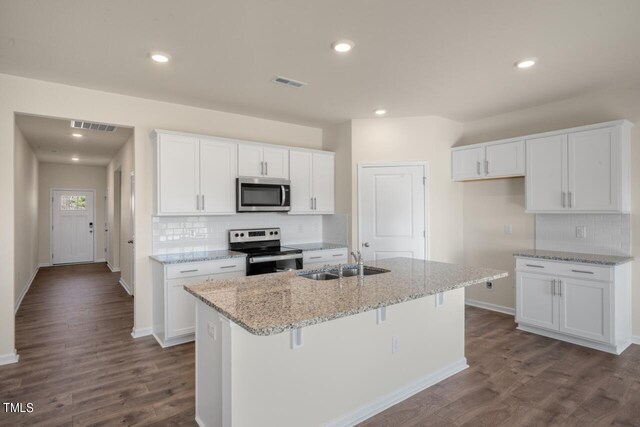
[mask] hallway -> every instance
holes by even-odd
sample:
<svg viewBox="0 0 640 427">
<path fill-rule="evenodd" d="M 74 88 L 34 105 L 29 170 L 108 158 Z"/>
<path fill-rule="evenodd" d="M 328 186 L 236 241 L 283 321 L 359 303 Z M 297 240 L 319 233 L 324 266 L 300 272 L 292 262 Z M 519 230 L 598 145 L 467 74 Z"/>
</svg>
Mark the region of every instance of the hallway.
<svg viewBox="0 0 640 427">
<path fill-rule="evenodd" d="M 16 316 L 16 344 L 20 358 L 19 363 L 0 367 L 0 397 L 3 402 L 33 403 L 34 411 L 30 414 L 0 414 L 0 425 L 40 425 L 133 424 L 143 421 L 148 423 L 193 425 L 194 377 L 194 346 L 190 344 L 162 350 L 152 336 L 134 340 L 130 335 L 133 324 L 133 300 L 118 283 L 119 273 L 111 273 L 104 263 L 44 268 L 40 269 Z"/>
</svg>

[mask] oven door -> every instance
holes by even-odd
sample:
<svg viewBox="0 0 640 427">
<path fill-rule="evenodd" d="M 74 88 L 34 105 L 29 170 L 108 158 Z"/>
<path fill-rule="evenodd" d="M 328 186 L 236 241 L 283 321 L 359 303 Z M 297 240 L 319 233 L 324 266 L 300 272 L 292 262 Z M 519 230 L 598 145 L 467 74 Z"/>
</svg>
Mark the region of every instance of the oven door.
<svg viewBox="0 0 640 427">
<path fill-rule="evenodd" d="M 237 212 L 259 212 L 270 211 L 281 212 L 290 210 L 290 181 L 279 179 L 249 178 L 237 178 Z"/>
<path fill-rule="evenodd" d="M 302 269 L 303 263 L 303 258 L 302 253 L 296 253 L 296 254 L 265 256 L 259 256 L 249 257 L 247 261 L 247 276 L 295 270 L 299 270 Z"/>
</svg>

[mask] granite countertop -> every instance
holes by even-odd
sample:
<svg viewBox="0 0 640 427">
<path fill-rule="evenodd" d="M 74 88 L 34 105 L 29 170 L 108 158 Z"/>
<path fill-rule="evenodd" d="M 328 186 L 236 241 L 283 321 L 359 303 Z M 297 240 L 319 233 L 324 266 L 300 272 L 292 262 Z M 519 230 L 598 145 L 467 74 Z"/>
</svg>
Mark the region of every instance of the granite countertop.
<svg viewBox="0 0 640 427">
<path fill-rule="evenodd" d="M 284 246 L 295 249 L 299 249 L 305 251 L 315 251 L 326 250 L 347 248 L 348 246 L 344 244 L 340 244 L 325 242 L 315 242 L 317 243 L 294 244 L 288 245 L 284 245 Z"/>
<path fill-rule="evenodd" d="M 185 285 L 187 291 L 254 335 L 274 335 L 290 329 L 308 326 L 407 301 L 508 276 L 507 272 L 491 269 L 404 258 L 393 258 L 366 264 L 391 271 L 386 273 L 365 276 L 361 284 L 357 276 L 325 281 L 317 281 L 301 277 L 295 272 L 288 272 L 228 279 Z"/>
<path fill-rule="evenodd" d="M 624 256 L 603 255 L 568 252 L 541 250 L 524 250 L 512 254 L 517 257 L 521 257 L 541 259 L 555 261 L 561 261 L 601 265 L 614 266 L 626 263 L 632 261 L 634 257 Z"/>
<path fill-rule="evenodd" d="M 246 257 L 245 253 L 238 252 L 227 250 L 218 250 L 216 251 L 204 251 L 190 252 L 171 254 L 162 254 L 149 256 L 151 259 L 163 264 L 173 264 L 209 261 L 234 258 Z"/>
</svg>

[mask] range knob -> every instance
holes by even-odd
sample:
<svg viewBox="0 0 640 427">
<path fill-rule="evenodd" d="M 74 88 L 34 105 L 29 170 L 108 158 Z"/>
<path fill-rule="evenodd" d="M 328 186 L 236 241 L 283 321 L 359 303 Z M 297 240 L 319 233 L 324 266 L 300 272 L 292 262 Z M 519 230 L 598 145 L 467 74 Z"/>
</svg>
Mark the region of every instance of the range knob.
<svg viewBox="0 0 640 427">
<path fill-rule="evenodd" d="M 244 237 L 244 233 L 241 233 L 240 236 L 243 237 Z"/>
<path fill-rule="evenodd" d="M 235 237 L 239 237 L 239 233 L 235 233 Z"/>
<path fill-rule="evenodd" d="M 278 235 L 278 231 L 275 231 L 274 234 L 277 235 Z"/>
<path fill-rule="evenodd" d="M 272 235 L 275 233 L 272 231 L 268 234 Z"/>
</svg>

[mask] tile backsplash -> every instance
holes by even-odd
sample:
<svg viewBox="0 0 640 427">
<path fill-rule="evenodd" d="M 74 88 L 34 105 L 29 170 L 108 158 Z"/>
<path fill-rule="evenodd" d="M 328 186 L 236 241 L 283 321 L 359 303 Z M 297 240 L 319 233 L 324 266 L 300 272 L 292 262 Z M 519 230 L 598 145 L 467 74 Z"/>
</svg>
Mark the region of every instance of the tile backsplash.
<svg viewBox="0 0 640 427">
<path fill-rule="evenodd" d="M 536 249 L 547 250 L 567 251 L 572 252 L 627 256 L 631 254 L 631 237 L 630 214 L 537 214 L 535 226 Z M 577 226 L 586 227 L 586 233 L 584 238 L 576 237 L 576 230 Z"/>
<path fill-rule="evenodd" d="M 280 227 L 282 235 L 282 244 L 310 243 L 323 241 L 323 215 L 290 215 L 278 213 L 241 213 L 236 215 L 224 216 L 199 216 L 153 217 L 153 254 L 161 254 L 228 249 L 228 230 L 233 229 L 271 227 Z M 339 226 L 341 220 L 329 221 L 325 229 L 327 235 L 337 238 L 340 234 L 340 230 L 334 230 L 334 221 Z M 339 241 L 328 240 L 333 243 L 343 243 Z M 346 229 L 343 234 L 346 240 Z"/>
</svg>

